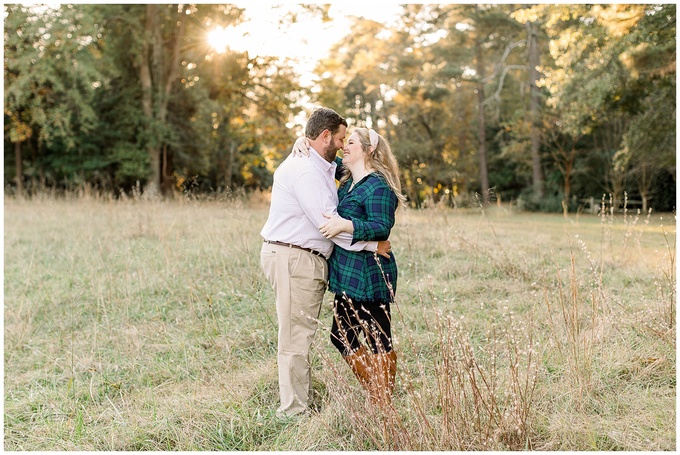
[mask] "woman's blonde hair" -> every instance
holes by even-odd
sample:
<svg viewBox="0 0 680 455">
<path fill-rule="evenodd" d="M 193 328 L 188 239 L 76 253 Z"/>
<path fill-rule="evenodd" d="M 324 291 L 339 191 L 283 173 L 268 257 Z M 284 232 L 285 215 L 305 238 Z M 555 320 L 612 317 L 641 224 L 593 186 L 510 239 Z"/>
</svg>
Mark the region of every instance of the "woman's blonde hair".
<svg viewBox="0 0 680 455">
<path fill-rule="evenodd" d="M 401 186 L 398 171 L 398 164 L 389 144 L 385 138 L 378 134 L 373 135 L 378 137 L 377 142 L 372 151 L 369 149 L 372 147 L 371 143 L 369 129 L 356 127 L 353 133 L 357 133 L 363 150 L 366 154 L 365 159 L 365 164 L 367 169 L 373 169 L 381 174 L 395 194 L 400 202 L 405 203 L 406 199 L 401 192 Z M 352 175 L 346 167 L 340 182 L 342 184 L 346 182 Z"/>
</svg>

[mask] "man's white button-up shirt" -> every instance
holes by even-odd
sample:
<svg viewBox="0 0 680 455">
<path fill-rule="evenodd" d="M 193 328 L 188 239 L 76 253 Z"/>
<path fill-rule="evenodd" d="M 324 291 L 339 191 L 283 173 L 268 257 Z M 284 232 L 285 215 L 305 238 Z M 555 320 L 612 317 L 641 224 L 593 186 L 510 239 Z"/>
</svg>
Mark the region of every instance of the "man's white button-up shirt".
<svg viewBox="0 0 680 455">
<path fill-rule="evenodd" d="M 335 181 L 336 162 L 330 163 L 310 147 L 310 157 L 289 155 L 280 165 L 275 172 L 268 220 L 261 231 L 261 236 L 266 240 L 283 242 L 318 251 L 328 258 L 331 254 L 334 243 L 350 251 L 370 250 L 375 252 L 378 243 L 361 241 L 351 244 L 352 235 L 343 231 L 330 240 L 323 237 L 318 228 L 328 220 L 322 214 L 337 214 L 338 197 Z"/>
</svg>

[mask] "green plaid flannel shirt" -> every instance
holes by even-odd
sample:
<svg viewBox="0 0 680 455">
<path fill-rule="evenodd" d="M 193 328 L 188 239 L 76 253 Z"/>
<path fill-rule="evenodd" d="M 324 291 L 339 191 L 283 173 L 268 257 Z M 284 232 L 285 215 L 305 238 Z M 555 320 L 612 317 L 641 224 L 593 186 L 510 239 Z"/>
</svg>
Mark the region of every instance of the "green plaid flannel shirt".
<svg viewBox="0 0 680 455">
<path fill-rule="evenodd" d="M 394 256 L 390 252 L 390 259 L 378 255 L 380 265 L 371 251 L 347 251 L 336 245 L 329 260 L 329 291 L 336 293 L 344 293 L 354 300 L 368 300 L 391 301 L 396 290 L 397 278 L 397 266 Z M 352 220 L 354 227 L 353 242 L 366 241 L 387 240 L 395 221 L 395 213 L 398 203 L 397 197 L 380 173 L 374 172 L 365 177 L 349 192 L 352 182 L 351 178 L 338 189 L 338 214 L 344 218 Z M 387 283 L 392 287 L 391 293 Z"/>
</svg>

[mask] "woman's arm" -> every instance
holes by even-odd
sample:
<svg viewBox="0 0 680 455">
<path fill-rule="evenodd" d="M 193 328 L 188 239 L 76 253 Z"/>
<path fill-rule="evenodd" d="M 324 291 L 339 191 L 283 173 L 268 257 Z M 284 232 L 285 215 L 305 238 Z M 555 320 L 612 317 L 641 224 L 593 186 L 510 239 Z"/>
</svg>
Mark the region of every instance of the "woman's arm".
<svg viewBox="0 0 680 455">
<path fill-rule="evenodd" d="M 341 180 L 342 177 L 345 169 L 342 161 L 342 157 L 336 156 L 335 159 L 336 167 L 335 180 Z"/>
<path fill-rule="evenodd" d="M 391 230 L 395 223 L 395 214 L 398 204 L 398 200 L 392 189 L 381 179 L 367 189 L 365 198 L 363 202 L 366 215 L 365 219 L 353 219 L 353 242 L 369 240 L 384 240 L 388 238 Z"/>
<path fill-rule="evenodd" d="M 395 214 L 398 203 L 398 199 L 392 190 L 382 180 L 365 189 L 363 194 L 364 198 L 362 202 L 367 217 L 348 219 L 343 218 L 336 214 L 332 215 L 324 214 L 329 220 L 320 226 L 320 232 L 327 238 L 331 238 L 342 232 L 353 234 L 353 242 L 366 241 L 386 240 L 395 222 Z"/>
<path fill-rule="evenodd" d="M 320 231 L 325 237 L 330 239 L 341 232 L 353 233 L 354 229 L 352 220 L 348 220 L 343 218 L 338 215 L 330 215 L 324 214 L 324 217 L 329 218 L 329 221 L 320 226 Z M 376 249 L 376 253 L 389 259 L 391 251 L 391 244 L 389 240 L 380 240 Z M 352 239 L 352 244 L 356 243 L 356 239 Z"/>
<path fill-rule="evenodd" d="M 341 232 L 346 232 L 352 234 L 354 231 L 354 226 L 352 220 L 347 219 L 343 218 L 338 215 L 334 215 L 324 214 L 323 216 L 329 220 L 320 226 L 319 230 L 325 237 L 330 239 Z"/>
<path fill-rule="evenodd" d="M 304 136 L 297 139 L 292 148 L 291 154 L 294 156 L 310 156 L 309 147 L 310 149 L 309 140 Z"/>
<path fill-rule="evenodd" d="M 291 155 L 296 156 L 310 156 L 310 146 L 308 138 L 302 136 L 297 139 L 292 148 Z M 335 179 L 340 180 L 343 174 L 344 168 L 341 157 L 336 156 L 335 158 L 336 168 Z"/>
</svg>

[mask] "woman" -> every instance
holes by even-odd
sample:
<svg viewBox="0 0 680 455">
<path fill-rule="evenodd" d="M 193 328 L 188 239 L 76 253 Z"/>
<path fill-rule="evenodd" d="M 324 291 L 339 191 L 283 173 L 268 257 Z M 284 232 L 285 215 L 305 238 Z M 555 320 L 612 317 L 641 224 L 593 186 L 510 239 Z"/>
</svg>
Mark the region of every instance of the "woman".
<svg viewBox="0 0 680 455">
<path fill-rule="evenodd" d="M 396 355 L 392 345 L 390 304 L 393 300 L 397 282 L 397 267 L 393 253 L 388 260 L 366 251 L 352 252 L 336 246 L 329 260 L 329 290 L 335 293 L 333 325 L 331 331 L 331 340 L 374 401 L 381 403 L 390 403 L 396 375 Z M 398 168 L 396 160 L 387 141 L 375 131 L 357 127 L 349 138 L 343 150 L 343 172 L 338 190 L 338 216 L 332 217 L 319 229 L 328 239 L 343 231 L 353 234 L 353 241 L 370 240 L 387 240 L 395 221 L 395 214 L 399 201 L 404 201 L 398 176 Z M 360 341 L 362 334 L 371 348 L 370 354 Z"/>
</svg>

